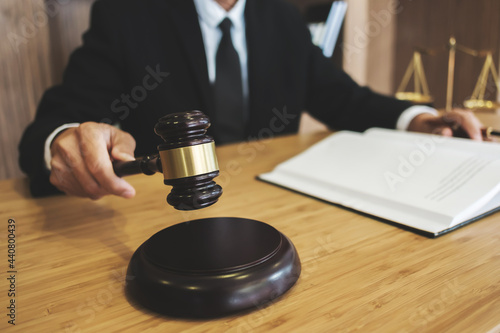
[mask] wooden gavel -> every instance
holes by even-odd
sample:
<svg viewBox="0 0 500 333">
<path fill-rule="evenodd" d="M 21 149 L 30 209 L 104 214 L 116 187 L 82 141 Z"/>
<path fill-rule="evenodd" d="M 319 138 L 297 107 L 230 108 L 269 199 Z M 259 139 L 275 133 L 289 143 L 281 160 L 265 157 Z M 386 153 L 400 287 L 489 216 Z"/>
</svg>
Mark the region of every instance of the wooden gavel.
<svg viewBox="0 0 500 333">
<path fill-rule="evenodd" d="M 159 154 L 142 157 L 132 161 L 119 161 L 113 162 L 114 171 L 120 177 L 128 175 L 139 174 L 154 175 L 157 171 L 164 174 L 164 184 L 173 187 L 167 198 L 167 202 L 178 210 L 193 210 L 207 207 L 215 203 L 222 194 L 222 188 L 214 182 L 213 178 L 219 175 L 218 163 L 215 152 L 214 139 L 205 133 L 210 125 L 209 118 L 199 110 L 179 113 L 170 114 L 160 118 L 153 130 L 165 141 L 158 146 Z"/>
</svg>

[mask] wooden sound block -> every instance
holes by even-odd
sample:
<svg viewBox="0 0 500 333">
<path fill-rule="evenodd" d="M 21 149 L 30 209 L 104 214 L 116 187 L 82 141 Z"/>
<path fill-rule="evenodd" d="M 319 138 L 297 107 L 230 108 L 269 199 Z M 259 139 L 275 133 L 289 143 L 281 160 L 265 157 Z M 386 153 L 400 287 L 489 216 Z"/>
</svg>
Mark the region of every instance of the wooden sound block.
<svg viewBox="0 0 500 333">
<path fill-rule="evenodd" d="M 131 301 L 156 312 L 167 316 L 191 318 L 206 318 L 221 317 L 241 311 L 254 309 L 280 296 L 292 287 L 300 275 L 301 267 L 298 255 L 290 240 L 270 225 L 249 219 L 224 217 L 202 219 L 181 223 L 159 231 L 139 247 L 132 257 L 127 271 L 126 292 Z"/>
</svg>

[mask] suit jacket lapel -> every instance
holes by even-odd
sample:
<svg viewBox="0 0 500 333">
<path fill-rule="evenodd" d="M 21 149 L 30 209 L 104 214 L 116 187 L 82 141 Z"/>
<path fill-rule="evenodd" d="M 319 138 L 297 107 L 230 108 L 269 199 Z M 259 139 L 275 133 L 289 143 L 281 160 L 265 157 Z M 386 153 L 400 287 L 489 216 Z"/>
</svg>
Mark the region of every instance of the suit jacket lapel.
<svg viewBox="0 0 500 333">
<path fill-rule="evenodd" d="M 176 29 L 178 29 L 178 35 L 181 40 L 181 44 L 186 51 L 187 59 L 190 63 L 204 106 L 205 104 L 206 110 L 200 110 L 209 115 L 213 114 L 214 106 L 214 102 L 208 77 L 208 73 L 205 50 L 197 13 L 194 4 L 192 0 L 172 0 L 172 5 L 171 18 Z"/>
</svg>

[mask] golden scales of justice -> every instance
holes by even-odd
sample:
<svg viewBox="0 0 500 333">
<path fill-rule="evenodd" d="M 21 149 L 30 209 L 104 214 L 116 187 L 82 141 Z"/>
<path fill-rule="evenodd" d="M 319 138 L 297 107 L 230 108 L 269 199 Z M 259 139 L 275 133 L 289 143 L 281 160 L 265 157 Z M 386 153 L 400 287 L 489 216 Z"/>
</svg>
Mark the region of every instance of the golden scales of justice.
<svg viewBox="0 0 500 333">
<path fill-rule="evenodd" d="M 452 108 L 455 60 L 456 50 L 477 57 L 485 57 L 485 62 L 479 76 L 473 92 L 470 98 L 463 103 L 466 108 L 473 110 L 492 110 L 500 108 L 500 103 L 485 99 L 485 95 L 488 82 L 489 74 L 491 74 L 498 91 L 500 91 L 499 75 L 495 67 L 491 51 L 477 51 L 466 47 L 456 43 L 455 37 L 451 37 L 448 44 L 449 52 L 446 103 L 445 111 L 450 111 Z M 433 98 L 430 94 L 426 79 L 421 57 L 421 53 L 432 54 L 436 52 L 426 50 L 415 50 L 409 65 L 397 90 L 395 95 L 398 99 L 411 101 L 416 104 L 428 104 L 432 102 Z M 413 74 L 414 85 L 414 91 L 405 91 Z"/>
</svg>

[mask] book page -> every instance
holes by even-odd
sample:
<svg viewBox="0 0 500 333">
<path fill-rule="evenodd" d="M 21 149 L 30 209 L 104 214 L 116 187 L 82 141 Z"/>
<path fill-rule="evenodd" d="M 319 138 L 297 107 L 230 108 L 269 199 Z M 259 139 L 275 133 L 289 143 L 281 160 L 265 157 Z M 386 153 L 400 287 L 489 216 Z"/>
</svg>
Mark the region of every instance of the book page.
<svg viewBox="0 0 500 333">
<path fill-rule="evenodd" d="M 457 224 L 465 220 L 486 212 L 492 209 L 490 205 L 500 206 L 500 202 L 497 194 L 500 190 L 496 181 L 489 181 L 486 173 L 483 173 L 483 167 L 491 161 L 496 160 L 500 157 L 500 145 L 495 142 L 480 142 L 462 138 L 446 137 L 421 133 L 396 131 L 387 129 L 373 128 L 366 131 L 364 135 L 370 138 L 378 138 L 392 141 L 403 141 L 410 144 L 429 155 L 445 150 L 463 152 L 468 152 L 470 157 L 469 159 L 451 169 L 451 163 L 447 163 L 445 166 L 451 170 L 449 175 L 442 179 L 432 193 L 429 193 L 427 199 L 440 201 L 448 195 L 457 191 L 465 191 L 461 187 L 471 181 L 477 181 L 476 176 L 489 183 L 494 188 L 489 192 L 483 193 L 483 197 L 478 199 L 476 203 L 464 208 L 462 212 L 455 215 L 451 224 Z M 495 173 L 494 169 L 489 168 L 489 172 Z M 449 204 L 453 204 L 454 200 L 449 200 Z"/>
<path fill-rule="evenodd" d="M 465 151 L 470 151 L 479 152 L 487 154 L 500 154 L 500 145 L 496 142 L 479 142 L 464 138 L 446 137 L 438 135 L 432 135 L 423 133 L 402 131 L 379 128 L 370 128 L 362 134 L 365 136 L 371 138 L 378 138 L 392 141 L 405 142 L 416 145 L 427 154 L 433 152 L 435 147 Z"/>
<path fill-rule="evenodd" d="M 295 157 L 279 165 L 273 172 L 259 176 L 264 179 L 325 200 L 423 230 L 438 231 L 460 222 L 479 210 L 499 191 L 500 177 L 500 150 L 495 146 L 492 150 L 471 148 L 457 149 L 455 143 L 449 144 L 440 137 L 436 140 L 427 135 L 406 137 L 407 132 L 383 133 L 371 133 L 363 134 L 345 131 L 336 133 Z"/>
</svg>

